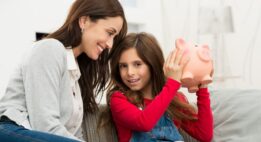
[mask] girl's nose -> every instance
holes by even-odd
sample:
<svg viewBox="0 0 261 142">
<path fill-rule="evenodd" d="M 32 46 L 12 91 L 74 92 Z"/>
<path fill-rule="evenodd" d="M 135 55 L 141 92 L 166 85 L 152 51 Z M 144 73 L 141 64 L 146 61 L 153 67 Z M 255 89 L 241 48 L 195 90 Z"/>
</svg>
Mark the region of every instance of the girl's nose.
<svg viewBox="0 0 261 142">
<path fill-rule="evenodd" d="M 133 67 L 128 67 L 128 71 L 127 72 L 129 76 L 135 75 L 134 74 L 135 71 Z"/>
</svg>

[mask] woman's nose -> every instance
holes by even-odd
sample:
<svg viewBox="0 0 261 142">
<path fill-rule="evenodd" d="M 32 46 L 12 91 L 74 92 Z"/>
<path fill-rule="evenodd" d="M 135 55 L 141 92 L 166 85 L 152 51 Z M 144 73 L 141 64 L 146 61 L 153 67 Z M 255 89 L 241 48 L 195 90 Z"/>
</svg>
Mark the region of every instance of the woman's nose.
<svg viewBox="0 0 261 142">
<path fill-rule="evenodd" d="M 109 38 L 106 43 L 106 47 L 109 49 L 111 49 L 113 45 L 113 38 Z"/>
</svg>

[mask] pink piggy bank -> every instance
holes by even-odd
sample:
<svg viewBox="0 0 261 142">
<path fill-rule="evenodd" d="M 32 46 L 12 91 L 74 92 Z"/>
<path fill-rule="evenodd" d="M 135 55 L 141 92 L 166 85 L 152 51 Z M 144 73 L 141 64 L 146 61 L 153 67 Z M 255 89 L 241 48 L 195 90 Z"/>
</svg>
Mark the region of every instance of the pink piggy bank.
<svg viewBox="0 0 261 142">
<path fill-rule="evenodd" d="M 181 62 L 184 62 L 185 58 L 188 58 L 185 56 L 189 56 L 189 60 L 187 64 L 185 65 L 181 79 L 181 82 L 182 86 L 188 88 L 189 93 L 195 93 L 200 88 L 198 88 L 200 84 L 208 84 L 212 82 L 211 72 L 213 69 L 213 64 L 212 59 L 210 53 L 209 47 L 206 45 L 192 46 L 188 44 L 182 39 L 177 39 L 176 42 L 176 47 L 178 50 L 182 49 L 184 50 L 184 54 L 182 58 Z"/>
</svg>

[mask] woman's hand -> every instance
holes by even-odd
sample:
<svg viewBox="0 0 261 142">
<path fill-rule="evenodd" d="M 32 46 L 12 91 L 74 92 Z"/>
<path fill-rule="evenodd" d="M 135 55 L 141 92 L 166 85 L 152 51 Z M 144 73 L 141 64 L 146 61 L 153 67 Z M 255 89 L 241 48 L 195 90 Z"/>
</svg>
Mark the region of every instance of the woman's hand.
<svg viewBox="0 0 261 142">
<path fill-rule="evenodd" d="M 187 58 L 183 61 L 185 62 L 181 62 L 181 60 L 183 56 L 184 51 L 179 49 L 176 49 L 170 53 L 165 62 L 163 68 L 165 75 L 167 78 L 171 78 L 179 82 L 181 82 L 180 79 L 181 81 L 182 72 L 184 68 L 184 67 L 187 63 L 190 60 Z"/>
</svg>

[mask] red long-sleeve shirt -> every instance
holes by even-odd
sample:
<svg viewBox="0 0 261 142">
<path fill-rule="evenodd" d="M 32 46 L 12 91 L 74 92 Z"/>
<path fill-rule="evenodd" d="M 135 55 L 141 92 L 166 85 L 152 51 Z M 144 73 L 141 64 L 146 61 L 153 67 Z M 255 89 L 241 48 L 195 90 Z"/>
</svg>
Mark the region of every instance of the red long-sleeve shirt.
<svg viewBox="0 0 261 142">
<path fill-rule="evenodd" d="M 122 94 L 122 93 L 118 91 L 114 93 L 111 97 L 110 104 L 112 114 L 116 127 L 118 134 L 118 138 L 119 142 L 129 142 L 132 135 L 132 131 L 149 131 L 155 126 L 157 122 L 167 109 L 170 103 L 174 96 L 178 94 L 177 91 L 180 87 L 180 83 L 179 83 L 172 79 L 168 79 L 165 85 L 160 93 L 152 100 L 144 99 L 146 108 L 143 110 L 141 110 L 134 105 L 128 101 L 127 97 Z M 211 141 L 213 134 L 213 119 L 212 112 L 210 106 L 209 92 L 207 88 L 202 88 L 197 92 L 198 120 L 194 122 L 188 121 L 183 121 L 179 124 L 175 123 L 176 127 L 180 127 L 193 137 L 203 142 L 207 142 Z"/>
</svg>

